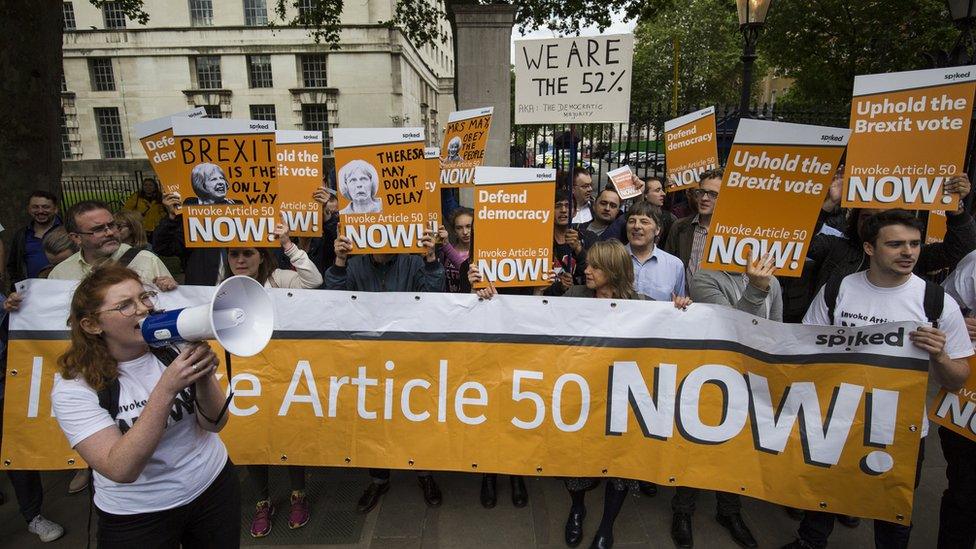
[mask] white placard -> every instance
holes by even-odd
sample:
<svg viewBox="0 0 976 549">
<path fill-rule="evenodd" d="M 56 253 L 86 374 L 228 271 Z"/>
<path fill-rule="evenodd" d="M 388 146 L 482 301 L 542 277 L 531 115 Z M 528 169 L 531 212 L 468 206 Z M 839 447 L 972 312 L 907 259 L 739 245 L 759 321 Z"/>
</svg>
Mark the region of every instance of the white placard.
<svg viewBox="0 0 976 549">
<path fill-rule="evenodd" d="M 515 63 L 516 81 L 515 124 L 629 122 L 629 115 L 634 39 L 632 34 L 535 40 L 520 40 L 515 42 Z"/>
</svg>

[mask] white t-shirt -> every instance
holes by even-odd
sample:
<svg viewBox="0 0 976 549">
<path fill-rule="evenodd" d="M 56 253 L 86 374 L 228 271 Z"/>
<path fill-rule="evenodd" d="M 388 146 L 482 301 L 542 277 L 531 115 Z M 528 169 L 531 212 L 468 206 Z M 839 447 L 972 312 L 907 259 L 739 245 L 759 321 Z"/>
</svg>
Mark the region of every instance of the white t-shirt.
<svg viewBox="0 0 976 549">
<path fill-rule="evenodd" d="M 824 297 L 824 287 L 820 290 L 803 318 L 802 324 L 848 326 L 862 326 L 889 322 L 916 321 L 927 323 L 924 307 L 925 280 L 913 274 L 908 281 L 898 287 L 888 288 L 875 286 L 867 279 L 867 270 L 846 276 L 841 282 L 834 310 L 834 322 L 830 320 Z M 971 356 L 974 352 L 963 317 L 955 300 L 945 294 L 942 314 L 939 319 L 938 326 L 946 335 L 945 353 L 952 359 L 961 359 Z M 928 419 L 923 416 L 922 437 L 926 436 L 928 431 Z"/>
<path fill-rule="evenodd" d="M 969 309 L 976 309 L 976 250 L 966 255 L 958 264 L 942 284 L 948 294 L 955 299 L 960 306 Z"/>
<path fill-rule="evenodd" d="M 176 398 L 161 440 L 138 479 L 132 484 L 115 483 L 94 471 L 95 503 L 99 509 L 110 514 L 127 515 L 167 510 L 189 503 L 203 492 L 221 472 L 227 460 L 227 450 L 217 434 L 203 430 L 198 424 L 194 405 L 187 389 Z M 114 425 L 109 412 L 99 405 L 97 393 L 82 379 L 67 380 L 57 377 L 52 393 L 55 415 L 72 448 L 95 433 Z M 140 414 L 166 366 L 149 352 L 133 361 L 119 363 L 120 392 L 117 419 L 119 426 L 130 427 Z"/>
</svg>

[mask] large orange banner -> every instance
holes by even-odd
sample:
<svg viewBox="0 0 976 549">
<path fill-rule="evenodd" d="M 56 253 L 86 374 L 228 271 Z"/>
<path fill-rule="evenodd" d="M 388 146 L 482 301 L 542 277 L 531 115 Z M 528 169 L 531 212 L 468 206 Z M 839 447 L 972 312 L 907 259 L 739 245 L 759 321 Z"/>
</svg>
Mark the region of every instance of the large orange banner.
<svg viewBox="0 0 976 549">
<path fill-rule="evenodd" d="M 186 247 L 268 247 L 277 246 L 273 231 L 280 218 L 278 212 L 277 166 L 274 122 L 225 119 L 197 119 L 175 118 L 173 122 L 173 132 L 177 142 L 180 191 L 183 207 L 184 238 Z"/>
<path fill-rule="evenodd" d="M 321 217 L 323 207 L 311 196 L 323 183 L 322 165 L 323 157 L 322 132 L 316 131 L 276 130 L 276 143 L 277 175 L 279 193 L 278 206 L 291 235 L 298 237 L 313 237 L 322 235 Z"/>
<path fill-rule="evenodd" d="M 696 304 L 681 312 L 668 303 L 501 295 L 487 302 L 464 294 L 360 293 L 306 290 L 269 290 L 276 308 L 275 335 L 270 345 L 255 358 L 233 358 L 233 397 L 228 425 L 221 434 L 235 463 L 493 472 L 534 476 L 619 477 L 732 492 L 796 507 L 909 523 L 929 358 L 907 336 L 917 322 L 860 327 L 823 327 L 780 324 L 723 307 Z M 67 345 L 64 316 L 74 284 L 67 281 L 31 280 L 21 312 L 12 317 L 1 461 L 5 469 L 60 469 L 83 466 L 53 418 L 50 398 L 57 358 Z M 184 287 L 162 295 L 162 307 L 173 309 L 210 300 L 214 288 Z M 133 422 L 140 410 L 120 411 L 119 421 Z"/>
<path fill-rule="evenodd" d="M 471 263 L 476 266 L 482 276 L 481 288 L 490 283 L 497 287 L 546 286 L 552 265 L 553 219 L 556 170 L 545 169 L 478 167 L 475 176 L 475 226 L 477 231 Z"/>
<path fill-rule="evenodd" d="M 951 210 L 957 207 L 959 195 L 943 193 L 944 184 L 952 177 L 962 172 L 973 108 L 972 104 L 976 87 L 976 65 L 885 74 L 865 75 L 855 77 L 850 124 L 852 132 L 845 165 L 845 184 L 842 205 L 846 207 L 879 208 L 901 208 L 917 210 Z"/>
<path fill-rule="evenodd" d="M 178 152 L 176 140 L 173 134 L 172 119 L 176 117 L 191 118 L 204 118 L 206 114 L 205 109 L 201 107 L 135 124 L 134 129 L 136 134 L 159 181 L 161 190 L 164 194 L 180 192 L 180 176 L 182 172 L 182 168 L 178 158 Z"/>
<path fill-rule="evenodd" d="M 468 185 L 474 182 L 474 169 L 483 164 L 491 123 L 493 107 L 483 108 L 452 112 L 449 117 L 441 149 L 445 155 L 442 160 L 440 183 L 445 186 Z"/>
<path fill-rule="evenodd" d="M 744 273 L 748 262 L 767 253 L 774 254 L 777 276 L 800 277 L 821 206 L 847 142 L 849 131 L 845 129 L 743 119 L 739 125 L 724 173 L 723 182 L 712 218 L 701 264 L 702 268 Z"/>
<path fill-rule="evenodd" d="M 383 253 L 418 253 L 422 251 L 421 238 L 428 229 L 428 195 L 436 190 L 436 184 L 428 181 L 423 128 L 378 128 L 374 129 L 336 129 L 333 133 L 339 197 L 340 234 L 352 240 L 353 254 Z"/>
<path fill-rule="evenodd" d="M 670 192 L 685 189 L 697 185 L 701 172 L 719 167 L 718 159 L 715 110 L 712 106 L 665 122 L 665 130 L 667 177 L 666 191 Z"/>
</svg>

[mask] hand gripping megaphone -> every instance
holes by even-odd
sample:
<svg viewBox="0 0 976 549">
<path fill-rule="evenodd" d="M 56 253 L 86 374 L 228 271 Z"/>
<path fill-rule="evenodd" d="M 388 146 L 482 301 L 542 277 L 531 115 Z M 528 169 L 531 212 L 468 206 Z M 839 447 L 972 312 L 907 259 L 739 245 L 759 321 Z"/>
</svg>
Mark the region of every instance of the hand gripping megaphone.
<svg viewBox="0 0 976 549">
<path fill-rule="evenodd" d="M 271 298 L 263 286 L 251 277 L 239 275 L 227 279 L 217 287 L 209 303 L 196 306 L 149 314 L 141 324 L 141 332 L 145 341 L 152 347 L 164 347 L 180 343 L 216 339 L 225 350 L 234 355 L 242 357 L 250 357 L 262 351 L 271 339 L 274 322 L 274 312 Z"/>
</svg>

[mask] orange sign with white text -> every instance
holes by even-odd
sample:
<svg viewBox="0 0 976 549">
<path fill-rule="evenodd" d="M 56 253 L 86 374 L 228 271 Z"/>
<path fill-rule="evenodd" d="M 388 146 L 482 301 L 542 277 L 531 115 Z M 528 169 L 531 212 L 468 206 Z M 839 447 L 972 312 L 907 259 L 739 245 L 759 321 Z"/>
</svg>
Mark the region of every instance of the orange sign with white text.
<svg viewBox="0 0 976 549">
<path fill-rule="evenodd" d="M 173 130 L 177 143 L 179 168 L 178 177 L 183 207 L 184 240 L 187 247 L 271 247 L 279 245 L 272 231 L 279 220 L 275 131 L 275 122 L 225 119 L 173 119 Z"/>
<path fill-rule="evenodd" d="M 172 121 L 173 117 L 194 118 L 204 118 L 206 113 L 202 106 L 197 108 L 156 119 L 136 124 L 134 128 L 136 134 L 159 181 L 161 192 L 165 194 L 179 192 L 180 186 L 179 176 L 182 172 L 182 167 L 179 161 L 175 138 L 173 134 Z"/>
<path fill-rule="evenodd" d="M 483 164 L 491 123 L 493 107 L 487 107 L 462 111 L 452 112 L 449 116 L 441 150 L 445 155 L 441 160 L 440 184 L 445 186 L 468 185 L 474 182 L 474 169 Z"/>
<path fill-rule="evenodd" d="M 962 171 L 973 108 L 972 104 L 976 87 L 976 66 L 969 66 L 861 76 L 855 77 L 850 124 L 852 132 L 845 167 L 845 184 L 842 205 L 846 207 L 871 208 L 902 208 L 914 210 L 943 210 L 957 208 L 958 195 L 943 193 L 944 183 Z"/>
<path fill-rule="evenodd" d="M 701 172 L 719 167 L 716 134 L 715 107 L 709 107 L 665 122 L 665 131 L 667 178 L 666 191 L 670 192 L 684 189 L 697 185 Z"/>
<path fill-rule="evenodd" d="M 849 131 L 844 129 L 744 119 L 740 122 L 725 170 L 719 199 L 712 217 L 700 268 L 743 273 L 755 254 L 762 256 L 769 253 L 774 257 L 777 276 L 800 277 L 819 211 L 847 142 Z"/>
<path fill-rule="evenodd" d="M 546 169 L 478 167 L 475 176 L 475 227 L 477 232 L 471 261 L 480 271 L 483 282 L 476 287 L 485 287 L 490 282 L 496 287 L 548 286 L 548 277 L 552 268 L 553 204 L 555 189 L 555 170 Z"/>
<path fill-rule="evenodd" d="M 302 237 L 315 237 L 322 235 L 322 207 L 311 195 L 323 184 L 322 165 L 323 154 L 322 133 L 318 131 L 277 130 L 276 135 L 276 144 L 277 174 L 279 193 L 278 206 L 291 236 Z"/>
<path fill-rule="evenodd" d="M 440 172 L 440 149 L 437 147 L 425 147 L 424 151 L 425 159 L 425 164 L 426 182 L 431 191 L 426 193 L 427 197 L 427 221 L 431 225 L 433 230 L 445 224 L 446 220 L 441 220 L 442 212 L 442 205 L 441 190 L 439 182 Z"/>
<path fill-rule="evenodd" d="M 934 423 L 944 427 L 971 440 L 976 441 L 976 375 L 971 374 L 965 385 L 957 391 L 950 393 L 943 387 L 928 407 L 929 419 Z M 970 357 L 968 360 L 971 372 L 976 372 L 976 357 Z"/>
<path fill-rule="evenodd" d="M 428 228 L 429 194 L 436 191 L 436 186 L 428 181 L 424 147 L 424 132 L 422 128 L 335 129 L 334 136 L 339 206 L 340 234 L 352 240 L 352 254 L 385 253 L 419 253 L 423 251 L 421 240 Z"/>
</svg>

